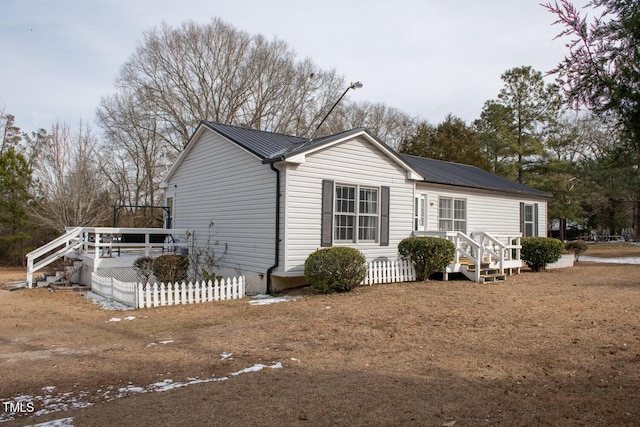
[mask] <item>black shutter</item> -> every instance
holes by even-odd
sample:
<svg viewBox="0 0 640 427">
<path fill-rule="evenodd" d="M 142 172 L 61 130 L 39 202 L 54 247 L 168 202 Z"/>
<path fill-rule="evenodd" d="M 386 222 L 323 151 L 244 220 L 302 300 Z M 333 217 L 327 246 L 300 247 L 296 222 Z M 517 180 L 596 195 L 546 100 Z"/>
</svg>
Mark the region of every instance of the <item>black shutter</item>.
<svg viewBox="0 0 640 427">
<path fill-rule="evenodd" d="M 381 200 L 380 223 L 380 246 L 389 246 L 389 222 L 390 200 L 390 187 L 386 186 L 381 186 Z"/>
<path fill-rule="evenodd" d="M 322 185 L 321 233 L 321 247 L 327 247 L 332 246 L 333 226 L 333 203 L 334 181 L 328 180 L 323 180 Z"/>
<path fill-rule="evenodd" d="M 523 237 L 526 237 L 525 224 L 525 203 L 521 202 L 520 205 L 520 231 Z"/>
<path fill-rule="evenodd" d="M 539 234 L 538 215 L 538 204 L 534 204 L 534 236 L 538 236 Z"/>
</svg>

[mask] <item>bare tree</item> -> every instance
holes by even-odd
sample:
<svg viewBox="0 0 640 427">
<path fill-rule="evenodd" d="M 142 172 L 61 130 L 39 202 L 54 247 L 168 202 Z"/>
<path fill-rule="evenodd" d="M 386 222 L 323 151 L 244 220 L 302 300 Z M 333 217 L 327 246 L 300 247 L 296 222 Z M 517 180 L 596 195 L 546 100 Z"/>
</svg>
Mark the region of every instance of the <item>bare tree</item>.
<svg viewBox="0 0 640 427">
<path fill-rule="evenodd" d="M 328 72 L 317 69 L 310 60 L 296 61 L 295 53 L 281 40 L 268 41 L 262 36 L 250 36 L 217 18 L 205 25 L 189 22 L 175 28 L 164 25 L 145 33 L 143 42 L 129 60 L 124 64 L 116 81 L 117 94 L 103 99 L 99 108 L 101 125 L 108 129 L 121 125 L 122 120 L 135 121 L 165 143 L 174 154 L 182 149 L 200 120 L 208 120 L 283 133 L 305 135 L 321 115 L 323 107 L 336 98 L 345 83 L 334 71 Z M 122 96 L 137 107 L 136 115 L 114 114 L 114 109 L 122 104 Z"/>
<path fill-rule="evenodd" d="M 299 60 L 286 43 L 278 39 L 270 40 L 238 30 L 218 18 L 206 24 L 187 22 L 175 28 L 164 24 L 145 33 L 140 45 L 121 69 L 116 79 L 116 92 L 102 99 L 97 113 L 107 144 L 102 168 L 116 192 L 117 203 L 127 205 L 157 205 L 162 203 L 156 190 L 165 172 L 185 145 L 200 121 L 206 120 L 286 134 L 308 137 L 331 109 L 346 86 L 345 79 L 333 70 L 322 70 L 307 58 Z M 397 110 L 378 104 L 349 105 L 346 98 L 317 135 L 338 132 L 354 127 L 367 127 L 380 137 L 394 146 L 415 127 L 414 120 Z"/>
<path fill-rule="evenodd" d="M 36 193 L 31 207 L 33 215 L 41 225 L 63 231 L 64 227 L 86 225 L 106 225 L 110 215 L 111 198 L 104 178 L 100 173 L 98 152 L 99 148 L 97 139 L 92 133 L 90 127 L 81 122 L 74 132 L 65 124 L 55 124 L 47 141 L 47 146 L 34 161 L 33 179 Z"/>
<path fill-rule="evenodd" d="M 101 163 L 102 172 L 111 184 L 115 192 L 114 196 L 117 204 L 127 206 L 157 206 L 161 204 L 157 191 L 159 182 L 177 153 L 161 135 L 158 122 L 148 111 L 148 105 L 141 104 L 135 96 L 128 96 L 129 92 L 122 92 L 104 101 L 98 113 L 98 117 L 103 126 L 105 136 L 109 143 L 104 152 Z M 153 226 L 153 212 L 148 223 L 134 221 L 140 225 Z M 133 209 L 128 209 L 130 216 L 140 214 Z"/>
<path fill-rule="evenodd" d="M 371 131 L 373 134 L 393 148 L 397 149 L 402 141 L 406 138 L 415 133 L 418 123 L 418 119 L 407 114 L 397 109 L 381 103 L 360 102 L 349 104 L 341 109 L 341 113 L 328 120 L 327 127 L 335 132 L 356 127 L 364 127 Z"/>
</svg>

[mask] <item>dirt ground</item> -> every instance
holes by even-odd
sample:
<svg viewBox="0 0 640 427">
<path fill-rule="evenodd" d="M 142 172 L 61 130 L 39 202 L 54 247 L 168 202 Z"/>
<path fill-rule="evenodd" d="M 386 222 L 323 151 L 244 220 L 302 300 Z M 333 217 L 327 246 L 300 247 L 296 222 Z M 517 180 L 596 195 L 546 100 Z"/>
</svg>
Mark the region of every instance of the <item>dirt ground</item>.
<svg viewBox="0 0 640 427">
<path fill-rule="evenodd" d="M 580 262 L 576 267 L 535 273 L 525 271 L 503 283 L 478 285 L 464 280 L 360 287 L 348 294 L 317 295 L 305 288 L 289 294 L 299 299 L 270 305 L 251 305 L 245 300 L 130 311 L 106 311 L 76 292 L 40 289 L 0 292 L 0 425 L 28 425 L 72 416 L 75 426 L 223 425 L 227 426 L 408 425 L 424 426 L 535 425 L 640 425 L 640 265 Z M 584 255 L 613 256 L 640 256 L 640 246 L 604 246 L 598 254 L 594 246 Z M 11 410 L 7 404 L 20 400 L 25 406 Z"/>
</svg>

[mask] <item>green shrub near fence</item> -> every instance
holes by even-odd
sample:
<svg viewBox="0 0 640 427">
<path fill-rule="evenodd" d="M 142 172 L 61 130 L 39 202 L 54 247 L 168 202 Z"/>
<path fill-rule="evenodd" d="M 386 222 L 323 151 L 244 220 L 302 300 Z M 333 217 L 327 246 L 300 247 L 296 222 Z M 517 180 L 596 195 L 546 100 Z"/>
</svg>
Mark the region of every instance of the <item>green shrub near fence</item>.
<svg viewBox="0 0 640 427">
<path fill-rule="evenodd" d="M 349 291 L 360 284 L 366 276 L 367 272 L 366 258 L 360 251 L 354 248 L 346 247 L 330 247 L 317 250 L 309 255 L 305 262 L 304 274 L 307 281 L 310 284 L 320 293 L 344 292 Z"/>
<path fill-rule="evenodd" d="M 398 246 L 398 252 L 403 259 L 409 259 L 413 264 L 416 275 L 416 279 L 420 281 L 428 280 L 429 276 L 436 272 L 443 271 L 453 260 L 455 256 L 455 246 L 451 241 L 441 238 L 420 236 L 422 237 L 411 237 L 403 239 Z"/>
<path fill-rule="evenodd" d="M 558 261 L 562 255 L 563 249 L 563 245 L 561 241 L 553 238 L 543 237 L 526 237 L 521 240 L 522 249 L 521 250 L 521 258 L 533 271 L 537 272 L 544 269 L 547 265 Z"/>
</svg>

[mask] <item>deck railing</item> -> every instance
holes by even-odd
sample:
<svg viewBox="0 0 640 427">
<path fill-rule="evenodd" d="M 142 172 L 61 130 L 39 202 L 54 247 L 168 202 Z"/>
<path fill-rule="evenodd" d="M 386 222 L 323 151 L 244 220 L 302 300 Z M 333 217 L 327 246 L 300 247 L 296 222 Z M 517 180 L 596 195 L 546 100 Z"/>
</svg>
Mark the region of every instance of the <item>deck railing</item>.
<svg viewBox="0 0 640 427">
<path fill-rule="evenodd" d="M 67 229 L 67 232 L 63 235 L 27 254 L 27 272 L 26 283 L 28 287 L 33 287 L 33 274 L 37 271 L 46 267 L 57 260 L 72 253 L 88 255 L 95 259 L 118 256 L 125 256 L 129 255 L 146 256 L 168 252 L 181 253 L 188 250 L 189 243 L 186 237 L 187 230 L 179 229 L 144 228 L 78 227 Z"/>
<path fill-rule="evenodd" d="M 446 232 L 414 232 L 414 235 L 421 236 L 427 236 L 443 238 L 448 240 L 455 244 L 455 255 L 453 265 L 460 264 L 460 260 L 464 258 L 473 263 L 475 266 L 476 281 L 479 280 L 480 268 L 481 264 L 488 264 L 495 265 L 502 274 L 506 268 L 519 268 L 521 264 L 520 256 L 521 246 L 521 234 L 511 235 L 497 235 L 484 232 L 474 232 L 469 235 L 459 231 L 448 231 Z"/>
</svg>

